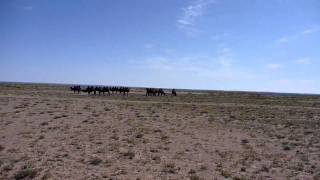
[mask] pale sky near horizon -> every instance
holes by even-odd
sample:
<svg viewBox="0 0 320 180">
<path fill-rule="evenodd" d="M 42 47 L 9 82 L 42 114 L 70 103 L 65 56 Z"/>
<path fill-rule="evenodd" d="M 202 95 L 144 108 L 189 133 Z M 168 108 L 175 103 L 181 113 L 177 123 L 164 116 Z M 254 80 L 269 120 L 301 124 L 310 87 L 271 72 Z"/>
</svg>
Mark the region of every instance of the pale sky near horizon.
<svg viewBox="0 0 320 180">
<path fill-rule="evenodd" d="M 187 0 L 31 0 L 0 0 L 0 81 L 37 82 L 89 84 L 196 89 L 262 91 L 305 93 L 320 93 L 320 0 L 314 0 Z"/>
</svg>

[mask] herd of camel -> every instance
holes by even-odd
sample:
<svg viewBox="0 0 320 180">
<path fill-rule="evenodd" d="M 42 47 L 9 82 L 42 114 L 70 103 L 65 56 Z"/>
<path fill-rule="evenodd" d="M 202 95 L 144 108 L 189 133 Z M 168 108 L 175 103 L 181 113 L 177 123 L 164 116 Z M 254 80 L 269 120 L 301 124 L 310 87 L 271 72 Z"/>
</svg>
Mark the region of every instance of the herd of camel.
<svg viewBox="0 0 320 180">
<path fill-rule="evenodd" d="M 97 95 L 105 95 L 105 94 L 109 95 L 114 94 L 118 94 L 126 96 L 128 96 L 130 89 L 129 87 L 118 87 L 112 86 L 114 87 L 102 86 L 104 87 L 99 86 L 93 87 L 95 86 L 87 86 L 86 88 L 82 89 L 81 86 L 74 86 L 70 87 L 71 92 L 72 91 L 79 94 L 79 93 L 84 92 L 88 94 L 88 95 L 92 94 Z M 166 96 L 166 94 L 162 88 L 146 88 L 146 96 Z M 172 89 L 171 94 L 173 96 L 177 96 L 176 90 L 174 89 Z"/>
</svg>

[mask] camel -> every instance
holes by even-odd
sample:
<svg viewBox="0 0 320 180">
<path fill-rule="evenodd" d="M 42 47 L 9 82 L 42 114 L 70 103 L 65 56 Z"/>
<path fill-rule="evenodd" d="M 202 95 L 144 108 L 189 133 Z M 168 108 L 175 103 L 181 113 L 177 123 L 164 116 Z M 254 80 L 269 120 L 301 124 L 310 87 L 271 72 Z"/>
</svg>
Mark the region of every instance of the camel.
<svg viewBox="0 0 320 180">
<path fill-rule="evenodd" d="M 81 90 L 81 87 L 79 86 L 72 86 L 74 87 L 70 87 L 70 90 L 74 92 L 75 94 L 77 92 L 79 94 Z"/>
</svg>

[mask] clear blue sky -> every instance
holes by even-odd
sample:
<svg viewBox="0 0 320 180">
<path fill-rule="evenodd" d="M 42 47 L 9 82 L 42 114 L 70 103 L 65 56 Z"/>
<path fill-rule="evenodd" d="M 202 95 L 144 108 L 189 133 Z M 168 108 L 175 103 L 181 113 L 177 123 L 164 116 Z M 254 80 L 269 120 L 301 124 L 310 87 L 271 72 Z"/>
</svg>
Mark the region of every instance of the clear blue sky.
<svg viewBox="0 0 320 180">
<path fill-rule="evenodd" d="M 38 82 L 94 84 L 180 88 L 288 92 L 320 93 L 320 0 L 314 0 L 162 0 L 0 0 L 0 81 Z"/>
</svg>

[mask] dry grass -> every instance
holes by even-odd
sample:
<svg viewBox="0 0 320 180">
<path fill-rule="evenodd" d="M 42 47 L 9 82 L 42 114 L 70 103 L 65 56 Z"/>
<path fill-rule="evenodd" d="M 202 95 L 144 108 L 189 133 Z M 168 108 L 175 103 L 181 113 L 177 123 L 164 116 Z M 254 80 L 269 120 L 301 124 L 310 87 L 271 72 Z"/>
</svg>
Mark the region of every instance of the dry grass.
<svg viewBox="0 0 320 180">
<path fill-rule="evenodd" d="M 134 89 L 128 97 L 116 96 L 91 96 L 74 94 L 68 91 L 68 87 L 60 86 L 32 85 L 0 85 L 0 179 L 100 179 L 104 178 L 125 179 L 212 179 L 299 179 L 319 179 L 320 155 L 320 96 L 281 96 L 231 92 L 192 93 L 182 92 L 176 97 L 146 97 L 141 89 Z"/>
</svg>

